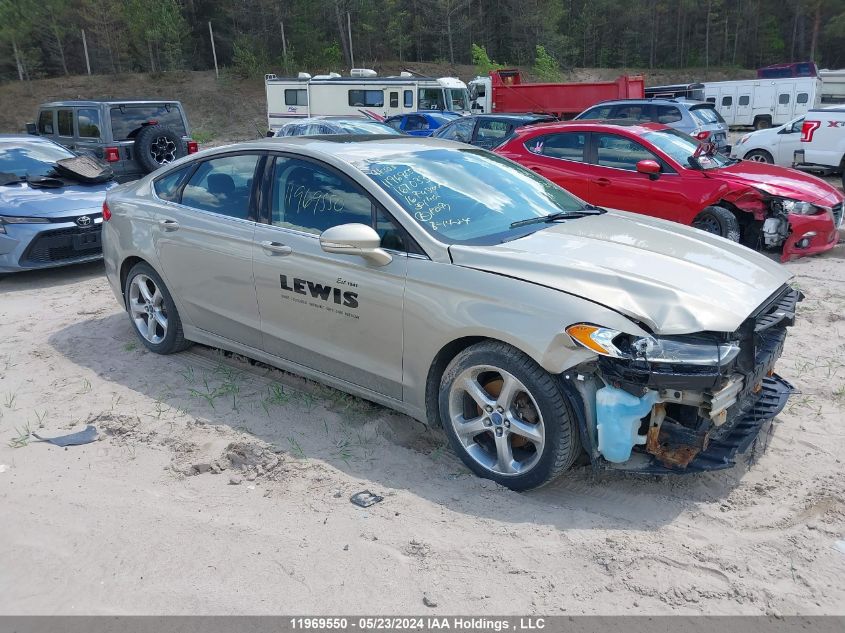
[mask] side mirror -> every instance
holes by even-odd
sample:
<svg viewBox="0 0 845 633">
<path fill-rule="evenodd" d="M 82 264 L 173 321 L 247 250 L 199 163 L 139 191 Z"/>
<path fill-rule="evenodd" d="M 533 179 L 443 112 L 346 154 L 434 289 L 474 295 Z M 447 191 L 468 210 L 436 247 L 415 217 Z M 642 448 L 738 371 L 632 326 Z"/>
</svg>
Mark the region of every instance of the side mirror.
<svg viewBox="0 0 845 633">
<path fill-rule="evenodd" d="M 30 135 L 37 135 L 37 128 L 35 123 L 33 122 L 30 122 L 26 123 L 26 133 Z"/>
<path fill-rule="evenodd" d="M 378 266 L 388 265 L 392 260 L 391 255 L 381 248 L 381 239 L 376 231 L 368 225 L 357 223 L 350 223 L 329 228 L 322 232 L 319 239 L 322 250 L 329 253 L 352 255 L 358 255 Z"/>
<path fill-rule="evenodd" d="M 653 160 L 647 159 L 639 161 L 636 165 L 636 170 L 640 173 L 648 175 L 650 179 L 655 180 L 660 177 L 661 169 L 659 164 Z"/>
</svg>

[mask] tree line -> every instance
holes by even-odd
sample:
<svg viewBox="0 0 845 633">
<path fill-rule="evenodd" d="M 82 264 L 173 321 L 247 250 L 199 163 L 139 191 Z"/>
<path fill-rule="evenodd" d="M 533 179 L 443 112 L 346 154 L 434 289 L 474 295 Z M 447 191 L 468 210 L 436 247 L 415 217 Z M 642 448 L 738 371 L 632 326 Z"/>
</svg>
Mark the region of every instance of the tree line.
<svg viewBox="0 0 845 633">
<path fill-rule="evenodd" d="M 0 81 L 90 73 L 102 74 L 144 71 L 201 70 L 214 68 L 208 23 L 212 25 L 220 65 L 245 76 L 260 76 L 263 72 L 332 71 L 375 65 L 382 61 L 470 64 L 480 48 L 494 62 L 565 70 L 574 67 L 668 68 L 730 66 L 749 68 L 786 61 L 814 60 L 822 67 L 845 67 L 845 0 L 181 0 L 0 0 Z"/>
</svg>

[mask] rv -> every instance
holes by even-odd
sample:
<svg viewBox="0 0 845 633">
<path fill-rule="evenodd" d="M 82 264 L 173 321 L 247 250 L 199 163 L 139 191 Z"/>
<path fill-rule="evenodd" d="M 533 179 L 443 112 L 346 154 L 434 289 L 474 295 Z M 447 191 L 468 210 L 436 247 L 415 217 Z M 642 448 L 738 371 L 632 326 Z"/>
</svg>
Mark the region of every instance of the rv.
<svg viewBox="0 0 845 633">
<path fill-rule="evenodd" d="M 705 100 L 714 104 L 717 110 L 730 126 L 752 126 L 756 129 L 765 129 L 783 124 L 817 105 L 821 92 L 821 80 L 815 77 L 806 78 L 760 79 L 714 82 L 704 83 Z"/>
<path fill-rule="evenodd" d="M 348 78 L 335 73 L 313 76 L 307 73 L 301 73 L 295 78 L 280 78 L 273 74 L 264 75 L 267 104 L 268 128 L 272 133 L 282 125 L 294 119 L 315 116 L 370 116 L 374 118 L 385 118 L 418 110 L 451 111 L 461 114 L 469 114 L 469 95 L 466 85 L 458 79 L 450 77 L 438 78 L 420 77 L 404 71 L 400 76 L 379 77 L 373 69 L 352 69 Z"/>
</svg>

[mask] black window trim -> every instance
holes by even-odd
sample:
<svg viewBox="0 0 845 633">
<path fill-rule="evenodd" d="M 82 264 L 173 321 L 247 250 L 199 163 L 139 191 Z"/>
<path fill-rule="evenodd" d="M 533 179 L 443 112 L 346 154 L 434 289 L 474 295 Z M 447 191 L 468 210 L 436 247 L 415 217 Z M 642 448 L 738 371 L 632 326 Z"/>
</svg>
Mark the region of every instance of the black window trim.
<svg viewBox="0 0 845 633">
<path fill-rule="evenodd" d="M 186 209 L 196 213 L 208 214 L 216 218 L 222 218 L 233 221 L 255 224 L 260 223 L 260 208 L 259 204 L 260 192 L 258 188 L 258 182 L 263 176 L 264 163 L 267 159 L 267 152 L 262 150 L 237 150 L 204 157 L 191 163 L 177 190 L 177 200 L 166 200 L 159 197 L 155 189 L 155 185 L 174 171 L 184 168 L 187 165 L 181 165 L 153 179 L 150 184 L 152 194 L 156 201 L 166 204 L 175 205 L 182 209 Z M 220 158 L 237 156 L 242 155 L 259 155 L 253 175 L 253 180 L 248 209 L 248 218 L 240 218 L 190 206 L 182 203 L 182 195 L 185 187 L 203 163 Z"/>
<path fill-rule="evenodd" d="M 411 257 L 415 256 L 431 259 L 403 224 L 378 201 L 371 194 L 364 186 L 344 172 L 329 164 L 309 156 L 291 152 L 271 151 L 266 154 L 267 159 L 264 165 L 264 172 L 262 180 L 261 204 L 259 210 L 259 222 L 269 227 L 297 235 L 309 237 L 313 239 L 319 239 L 320 235 L 289 227 L 284 227 L 272 224 L 271 213 L 272 195 L 275 184 L 273 177 L 277 158 L 296 159 L 313 164 L 349 182 L 363 194 L 371 202 L 370 226 L 375 227 L 376 217 L 379 210 L 399 228 L 409 247 L 408 251 L 396 251 L 392 249 L 384 249 L 390 252 Z"/>
</svg>

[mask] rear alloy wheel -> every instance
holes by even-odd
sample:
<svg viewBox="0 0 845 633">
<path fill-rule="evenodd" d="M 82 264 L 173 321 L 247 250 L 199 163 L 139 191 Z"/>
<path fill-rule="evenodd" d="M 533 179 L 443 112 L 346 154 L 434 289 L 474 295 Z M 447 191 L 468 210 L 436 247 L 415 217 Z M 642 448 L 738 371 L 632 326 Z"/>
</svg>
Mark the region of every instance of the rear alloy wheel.
<svg viewBox="0 0 845 633">
<path fill-rule="evenodd" d="M 749 161 L 756 162 L 764 163 L 773 164 L 774 162 L 772 155 L 768 152 L 764 150 L 752 150 L 745 155 L 744 159 Z"/>
<path fill-rule="evenodd" d="M 156 353 L 167 354 L 181 351 L 191 345 L 184 338 L 181 321 L 173 300 L 160 277 L 150 266 L 144 263 L 134 265 L 127 278 L 125 292 L 126 307 L 136 333 L 147 348 Z"/>
<path fill-rule="evenodd" d="M 738 221 L 735 215 L 729 210 L 723 207 L 715 206 L 709 206 L 702 211 L 693 221 L 692 226 L 699 229 L 725 238 L 735 242 L 740 242 L 740 230 Z"/>
<path fill-rule="evenodd" d="M 439 397 L 441 419 L 452 446 L 464 463 L 475 473 L 514 490 L 525 490 L 544 485 L 570 467 L 580 451 L 578 429 L 557 380 L 524 354 L 503 343 L 485 342 L 471 346 L 462 352 L 450 363 L 441 382 Z"/>
</svg>

